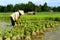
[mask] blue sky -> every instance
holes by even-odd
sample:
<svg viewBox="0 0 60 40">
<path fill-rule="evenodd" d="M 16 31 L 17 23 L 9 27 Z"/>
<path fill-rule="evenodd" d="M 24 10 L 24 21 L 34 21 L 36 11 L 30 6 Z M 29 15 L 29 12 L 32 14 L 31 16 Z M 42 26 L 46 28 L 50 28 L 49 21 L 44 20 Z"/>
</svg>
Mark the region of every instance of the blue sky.
<svg viewBox="0 0 60 40">
<path fill-rule="evenodd" d="M 13 5 L 20 3 L 28 3 L 28 1 L 32 1 L 33 3 L 37 5 L 41 4 L 42 6 L 46 1 L 49 7 L 50 6 L 60 6 L 60 0 L 0 0 L 0 5 L 4 5 L 3 6 L 10 4 L 14 4 Z"/>
</svg>

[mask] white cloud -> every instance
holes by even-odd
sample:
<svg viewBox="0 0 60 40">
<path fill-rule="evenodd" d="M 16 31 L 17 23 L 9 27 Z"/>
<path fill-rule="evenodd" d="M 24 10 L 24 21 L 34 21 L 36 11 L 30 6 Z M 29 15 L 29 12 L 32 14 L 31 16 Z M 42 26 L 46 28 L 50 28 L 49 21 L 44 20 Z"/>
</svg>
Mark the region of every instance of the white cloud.
<svg viewBox="0 0 60 40">
<path fill-rule="evenodd" d="M 59 2 L 60 0 L 44 0 L 47 2 Z"/>
<path fill-rule="evenodd" d="M 49 6 L 60 6 L 60 0 L 45 0 Z"/>
<path fill-rule="evenodd" d="M 45 0 L 29 0 L 27 1 L 32 1 L 34 3 L 38 5 L 41 4 L 43 5 L 45 2 Z"/>
<path fill-rule="evenodd" d="M 13 4 L 23 3 L 27 3 L 28 1 L 32 1 L 33 3 L 37 5 L 42 4 L 43 5 L 46 1 L 48 5 L 51 6 L 59 6 L 60 4 L 60 0 L 0 0 L 0 5 L 4 5 L 11 4 L 15 5 Z"/>
</svg>

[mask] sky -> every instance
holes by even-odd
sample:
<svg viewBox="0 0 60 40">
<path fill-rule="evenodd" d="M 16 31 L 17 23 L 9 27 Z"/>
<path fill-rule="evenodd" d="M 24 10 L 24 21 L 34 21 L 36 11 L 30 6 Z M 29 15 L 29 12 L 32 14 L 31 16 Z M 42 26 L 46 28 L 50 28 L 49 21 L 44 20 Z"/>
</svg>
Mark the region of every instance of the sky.
<svg viewBox="0 0 60 40">
<path fill-rule="evenodd" d="M 14 4 L 24 3 L 28 3 L 30 1 L 34 3 L 36 5 L 42 4 L 40 5 L 43 5 L 46 1 L 47 3 L 47 5 L 50 6 L 54 7 L 55 6 L 60 6 L 60 0 L 0 0 L 0 5 L 7 6 L 5 5 L 11 4 L 16 5 Z"/>
</svg>

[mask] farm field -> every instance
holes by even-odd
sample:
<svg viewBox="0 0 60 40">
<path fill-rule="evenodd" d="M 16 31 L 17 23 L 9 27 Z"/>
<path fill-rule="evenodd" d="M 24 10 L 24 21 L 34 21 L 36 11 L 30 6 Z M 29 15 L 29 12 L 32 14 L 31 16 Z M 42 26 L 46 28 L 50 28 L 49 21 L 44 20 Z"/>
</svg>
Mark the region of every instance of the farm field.
<svg viewBox="0 0 60 40">
<path fill-rule="evenodd" d="M 27 13 L 24 13 L 26 14 L 22 17 L 26 16 L 30 17 L 28 16 L 33 17 L 34 17 L 34 16 L 39 18 L 40 17 L 60 17 L 60 12 L 37 12 L 36 15 L 31 16 L 33 15 L 27 15 Z M 2 18 L 6 17 L 6 18 L 10 16 L 10 14 L 14 13 L 13 12 L 9 12 L 5 13 L 1 12 L 3 13 L 0 13 L 0 19 L 2 16 Z"/>
<path fill-rule="evenodd" d="M 19 20 L 18 25 L 16 24 L 17 25 L 13 28 L 9 30 L 8 28 L 6 29 L 4 29 L 4 33 L 3 31 L 4 35 L 2 35 L 2 29 L 0 29 L 0 37 L 4 36 L 3 40 L 5 37 L 6 39 L 7 40 L 13 40 L 11 39 L 16 40 L 36 40 L 34 39 L 39 40 L 39 39 L 44 40 L 40 37 L 44 36 L 45 32 L 46 32 L 50 31 L 48 32 L 53 31 L 57 30 L 57 29 L 60 24 L 60 12 L 39 12 L 37 13 L 35 14 L 37 15 L 29 15 L 25 13 L 25 15 L 21 16 Z M 10 15 L 13 13 L 11 12 L 7 13 L 0 13 L 0 23 L 4 22 L 8 23 L 12 23 L 10 21 Z M 48 38 L 47 40 L 49 40 Z M 2 25 L 3 25 L 3 24 L 2 23 Z M 6 23 L 6 25 L 7 25 L 7 24 Z M 0 26 L 1 26 L 1 25 L 0 24 Z M 59 32 L 60 34 L 60 31 Z M 10 39 L 10 37 L 11 37 L 11 38 Z M 2 39 L 2 38 L 1 37 L 1 39 Z"/>
<path fill-rule="evenodd" d="M 59 20 L 60 20 L 59 17 L 60 19 L 60 12 L 40 12 L 36 13 L 36 15 L 28 15 L 26 12 L 25 15 L 21 16 L 20 20 L 21 19 L 25 20 L 25 19 L 27 20 L 30 19 L 28 20 L 33 19 L 46 19 L 50 20 L 51 19 L 52 20 L 56 18 Z M 1 20 L 0 21 L 3 19 L 7 20 L 8 18 L 10 21 L 10 16 L 12 13 L 13 12 L 9 12 L 5 13 L 0 13 L 0 18 Z"/>
</svg>

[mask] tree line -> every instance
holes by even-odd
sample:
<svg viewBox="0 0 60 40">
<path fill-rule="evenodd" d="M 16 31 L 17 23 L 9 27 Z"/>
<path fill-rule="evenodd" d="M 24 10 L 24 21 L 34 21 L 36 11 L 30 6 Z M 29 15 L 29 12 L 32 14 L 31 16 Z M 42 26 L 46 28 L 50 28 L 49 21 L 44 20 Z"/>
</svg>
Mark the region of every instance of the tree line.
<svg viewBox="0 0 60 40">
<path fill-rule="evenodd" d="M 36 5 L 33 3 L 29 1 L 27 4 L 22 3 L 13 5 L 11 4 L 10 4 L 6 6 L 1 6 L 0 4 L 0 12 L 14 12 L 18 10 L 24 10 L 24 12 L 32 11 L 41 12 L 45 12 L 43 11 L 49 12 L 50 10 L 54 11 L 58 11 L 59 13 L 60 9 L 60 6 L 56 7 L 49 7 L 45 1 L 44 5 L 39 4 L 41 5 Z"/>
</svg>

